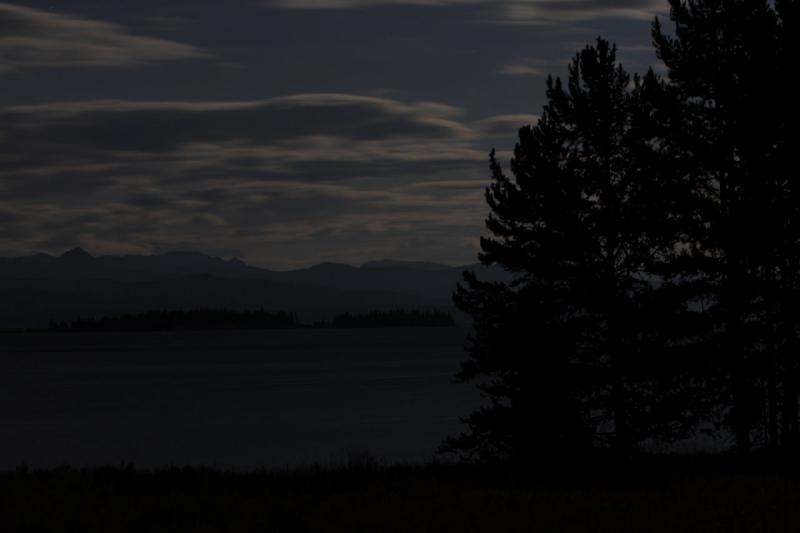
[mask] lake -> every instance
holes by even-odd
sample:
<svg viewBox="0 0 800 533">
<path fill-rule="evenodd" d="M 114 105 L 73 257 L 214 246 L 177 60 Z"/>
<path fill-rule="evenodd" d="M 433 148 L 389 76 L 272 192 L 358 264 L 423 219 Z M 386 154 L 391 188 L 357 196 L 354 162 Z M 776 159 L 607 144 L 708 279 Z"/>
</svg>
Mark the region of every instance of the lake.
<svg viewBox="0 0 800 533">
<path fill-rule="evenodd" d="M 295 330 L 143 333 L 0 333 L 0 469 L 6 470 L 22 463 L 32 467 L 121 465 L 130 463 L 143 467 L 202 465 L 238 469 L 319 464 L 326 466 L 345 464 L 350 453 L 366 453 L 392 461 L 423 461 L 431 459 L 441 439 L 462 429 L 459 418 L 478 406 L 480 399 L 474 386 L 451 384 L 464 355 L 465 330 L 458 328 L 430 328 L 426 329 Z"/>
</svg>

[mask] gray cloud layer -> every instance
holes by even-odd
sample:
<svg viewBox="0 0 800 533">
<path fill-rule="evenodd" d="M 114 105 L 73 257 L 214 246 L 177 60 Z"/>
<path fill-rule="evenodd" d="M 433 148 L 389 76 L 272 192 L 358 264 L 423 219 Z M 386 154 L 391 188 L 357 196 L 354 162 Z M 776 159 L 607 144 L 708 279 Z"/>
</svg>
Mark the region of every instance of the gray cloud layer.
<svg viewBox="0 0 800 533">
<path fill-rule="evenodd" d="M 141 252 L 186 248 L 248 256 L 254 262 L 275 266 L 298 266 L 316 260 L 367 260 L 379 257 L 413 257 L 445 261 L 472 261 L 485 210 L 482 195 L 488 138 L 536 120 L 530 115 L 500 116 L 469 124 L 455 107 L 429 102 L 403 102 L 391 99 L 343 94 L 308 94 L 244 102 L 152 102 L 108 101 L 66 102 L 0 109 L 0 198 L 15 198 L 15 204 L 0 201 L 0 215 L 7 229 L 0 236 L 0 250 L 55 250 L 78 243 L 93 249 L 120 252 Z"/>
<path fill-rule="evenodd" d="M 273 7 L 289 9 L 352 9 L 394 5 L 423 6 L 432 6 L 483 5 L 497 7 L 497 18 L 502 21 L 516 23 L 548 23 L 556 21 L 582 21 L 605 18 L 650 19 L 656 13 L 664 10 L 666 1 L 660 0 L 266 0 L 263 4 Z"/>
<path fill-rule="evenodd" d="M 667 4 L 662 0 L 252 0 L 222 4 L 208 0 L 147 0 L 131 5 L 95 0 L 63 2 L 81 16 L 51 11 L 43 0 L 31 0 L 28 7 L 0 2 L 0 71 L 11 95 L 0 107 L 0 256 L 39 251 L 56 252 L 78 244 L 102 253 L 153 252 L 182 248 L 243 257 L 264 266 L 293 267 L 323 260 L 354 262 L 386 257 L 457 262 L 473 262 L 485 215 L 486 154 L 492 146 L 509 150 L 518 127 L 537 121 L 534 115 L 513 113 L 538 107 L 528 76 L 540 75 L 565 63 L 563 45 L 571 52 L 583 45 L 563 40 L 585 38 L 595 18 L 647 19 Z M 160 28 L 137 17 L 186 16 L 178 40 L 199 43 L 238 68 L 222 72 L 215 61 L 196 61 L 176 69 L 156 68 L 133 72 L 104 70 L 211 56 L 210 52 L 181 42 L 139 35 L 126 27 Z M 308 14 L 301 10 L 352 10 L 395 5 L 440 7 L 423 25 L 417 11 Z M 405 95 L 398 99 L 326 93 L 322 91 Z M 101 71 L 54 72 L 42 67 L 90 67 Z M 254 96 L 301 92 L 320 92 L 254 100 Z M 453 101 L 470 110 L 429 102 L 428 98 Z M 22 105 L 27 102 L 50 102 L 58 96 L 76 101 Z M 629 55 L 635 60 L 644 54 L 631 47 Z M 476 25 L 476 21 L 502 22 L 507 25 Z M 282 10 L 259 9 L 260 2 Z M 549 24 L 530 29 L 521 24 Z"/>
<path fill-rule="evenodd" d="M 157 61 L 204 58 L 209 57 L 208 53 L 190 45 L 162 39 L 132 35 L 124 28 L 115 24 L 82 18 L 5 3 L 0 4 L 0 71 L 29 67 L 124 67 L 137 66 Z"/>
</svg>

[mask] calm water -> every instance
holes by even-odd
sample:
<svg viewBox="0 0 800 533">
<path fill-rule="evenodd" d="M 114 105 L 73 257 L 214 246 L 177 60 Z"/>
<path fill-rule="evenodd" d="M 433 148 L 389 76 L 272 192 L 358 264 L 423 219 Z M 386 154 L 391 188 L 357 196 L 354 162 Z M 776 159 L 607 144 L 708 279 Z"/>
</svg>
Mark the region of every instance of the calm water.
<svg viewBox="0 0 800 533">
<path fill-rule="evenodd" d="M 24 463 L 33 467 L 61 465 L 86 466 L 131 463 L 141 466 L 200 465 L 235 468 L 311 464 L 343 464 L 350 452 L 365 452 L 394 461 L 429 460 L 442 437 L 461 431 L 459 419 L 480 402 L 474 387 L 450 383 L 463 357 L 464 330 L 446 329 L 346 330 L 305 330 L 238 332 L 113 334 L 0 334 L 0 470 Z"/>
</svg>

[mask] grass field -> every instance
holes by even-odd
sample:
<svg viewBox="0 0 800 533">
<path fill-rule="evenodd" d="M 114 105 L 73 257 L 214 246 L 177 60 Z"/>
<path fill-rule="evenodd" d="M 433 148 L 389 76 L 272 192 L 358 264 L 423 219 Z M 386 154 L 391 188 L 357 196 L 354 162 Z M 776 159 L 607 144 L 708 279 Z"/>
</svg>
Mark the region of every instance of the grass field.
<svg viewBox="0 0 800 533">
<path fill-rule="evenodd" d="M 0 475 L 0 531 L 148 532 L 209 531 L 371 531 L 402 532 L 420 531 L 639 532 L 800 532 L 800 476 L 773 468 L 730 468 L 718 465 L 638 464 L 612 476 L 609 468 L 588 474 L 575 471 L 566 475 L 522 475 L 511 470 L 484 469 L 459 466 L 381 467 L 367 461 L 350 468 L 232 473 L 200 469 L 140 471 L 131 467 L 88 470 L 59 469 L 33 472 L 23 468 Z"/>
</svg>

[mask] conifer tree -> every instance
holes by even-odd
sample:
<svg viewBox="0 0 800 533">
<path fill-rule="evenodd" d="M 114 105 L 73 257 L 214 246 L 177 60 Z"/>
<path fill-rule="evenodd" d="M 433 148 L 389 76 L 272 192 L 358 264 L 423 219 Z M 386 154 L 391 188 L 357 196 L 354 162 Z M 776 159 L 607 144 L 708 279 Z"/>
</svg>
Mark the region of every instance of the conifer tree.
<svg viewBox="0 0 800 533">
<path fill-rule="evenodd" d="M 798 395 L 800 391 L 800 182 L 796 169 L 796 130 L 800 117 L 800 104 L 796 93 L 797 59 L 800 52 L 800 4 L 795 0 L 777 0 L 774 5 L 778 16 L 778 79 L 775 85 L 775 101 L 778 107 L 776 119 L 773 127 L 777 130 L 776 147 L 777 154 L 775 167 L 780 194 L 777 210 L 782 223 L 779 227 L 779 238 L 774 240 L 778 249 L 774 256 L 776 260 L 777 282 L 774 293 L 778 309 L 776 315 L 778 346 L 776 359 L 780 371 L 780 444 L 785 449 L 796 449 L 800 443 L 800 422 L 798 418 Z"/>
<path fill-rule="evenodd" d="M 675 291 L 655 291 L 655 287 L 666 280 L 659 272 L 672 256 L 679 231 L 672 207 L 681 203 L 664 155 L 660 120 L 648 100 L 662 98 L 666 88 L 653 73 L 633 78 L 616 62 L 616 48 L 600 38 L 597 43 L 582 50 L 571 63 L 566 88 L 559 79 L 547 79 L 547 104 L 537 125 L 521 129 L 511 164 L 513 180 L 506 176 L 492 152 L 491 165 L 493 181 L 486 194 L 491 212 L 486 224 L 493 236 L 481 239 L 481 261 L 487 265 L 499 265 L 516 274 L 510 285 L 484 283 L 469 274 L 454 296 L 457 306 L 473 316 L 474 329 L 459 380 L 477 382 L 490 404 L 466 419 L 470 432 L 446 442 L 445 450 L 460 450 L 471 456 L 525 458 L 542 451 L 564 451 L 590 447 L 597 437 L 608 431 L 611 445 L 625 454 L 656 431 L 656 422 L 674 428 L 679 413 L 658 417 L 659 390 L 674 390 L 673 373 L 662 366 L 669 314 L 685 305 Z"/>
<path fill-rule="evenodd" d="M 775 171 L 777 139 L 775 90 L 777 58 L 777 15 L 765 0 L 670 0 L 673 34 L 667 34 L 657 19 L 653 31 L 657 54 L 668 69 L 670 83 L 681 108 L 681 129 L 688 134 L 672 136 L 673 159 L 686 163 L 683 168 L 691 182 L 700 223 L 690 227 L 693 256 L 685 275 L 702 280 L 696 299 L 704 300 L 714 321 L 709 349 L 716 357 L 718 374 L 724 378 L 722 391 L 730 398 L 729 424 L 735 435 L 737 449 L 744 454 L 750 449 L 753 431 L 761 419 L 764 392 L 769 397 L 767 423 L 770 441 L 776 440 L 777 416 L 777 339 L 775 327 L 776 262 L 785 246 L 779 242 L 784 220 L 779 199 L 784 195 Z"/>
</svg>

